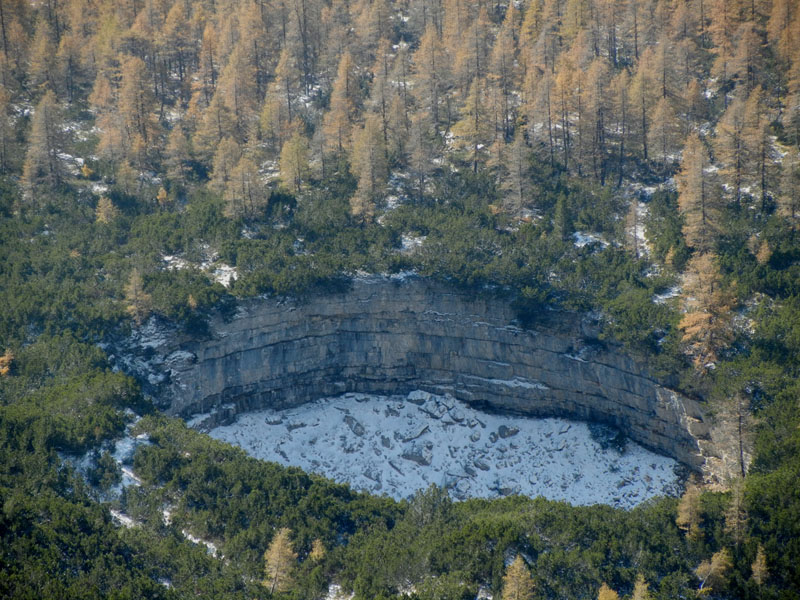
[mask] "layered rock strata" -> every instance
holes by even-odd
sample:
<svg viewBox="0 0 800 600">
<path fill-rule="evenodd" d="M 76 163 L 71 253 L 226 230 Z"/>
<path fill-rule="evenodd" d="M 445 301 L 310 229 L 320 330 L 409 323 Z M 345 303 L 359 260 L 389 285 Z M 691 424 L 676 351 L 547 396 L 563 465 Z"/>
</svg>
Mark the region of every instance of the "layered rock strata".
<svg viewBox="0 0 800 600">
<path fill-rule="evenodd" d="M 243 302 L 233 319 L 212 321 L 210 340 L 173 339 L 160 347 L 170 379 L 161 386 L 168 413 L 185 416 L 217 410 L 217 416 L 263 408 L 295 406 L 317 398 L 349 392 L 404 394 L 416 389 L 451 395 L 479 408 L 532 416 L 557 416 L 611 424 L 644 446 L 674 458 L 696 470 L 704 470 L 709 449 L 708 430 L 699 407 L 694 401 L 662 386 L 647 373 L 646 366 L 625 355 L 619 347 L 596 340 L 596 324 L 585 315 L 548 310 L 532 330 L 518 326 L 513 309 L 507 301 L 484 298 L 420 278 L 371 277 L 354 280 L 349 291 L 304 300 L 259 298 Z"/>
</svg>

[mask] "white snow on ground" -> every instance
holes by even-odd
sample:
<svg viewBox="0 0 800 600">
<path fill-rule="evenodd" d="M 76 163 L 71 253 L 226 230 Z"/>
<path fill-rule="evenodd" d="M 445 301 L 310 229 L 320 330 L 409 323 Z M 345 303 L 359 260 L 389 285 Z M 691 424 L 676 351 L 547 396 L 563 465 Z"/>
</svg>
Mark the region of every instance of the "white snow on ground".
<svg viewBox="0 0 800 600">
<path fill-rule="evenodd" d="M 604 248 L 610 244 L 598 234 L 583 232 L 573 232 L 574 245 L 579 248 L 580 248 L 593 243 L 599 243 Z"/>
<path fill-rule="evenodd" d="M 420 248 L 421 248 L 427 236 L 417 236 L 410 234 L 403 234 L 401 237 L 401 253 L 411 254 Z"/>
<path fill-rule="evenodd" d="M 196 267 L 207 273 L 211 279 L 227 288 L 231 286 L 234 281 L 238 280 L 238 274 L 236 268 L 218 260 L 218 254 L 207 249 L 209 254 L 208 258 L 200 263 L 193 263 L 179 256 L 171 255 L 163 255 L 162 259 L 167 270 L 181 270 Z"/>
<path fill-rule="evenodd" d="M 680 485 L 674 460 L 650 452 L 629 441 L 622 453 L 612 447 L 604 449 L 592 437 L 587 424 L 554 418 L 534 419 L 482 413 L 451 397 L 416 391 L 406 397 L 351 394 L 321 400 L 283 411 L 269 410 L 240 414 L 235 423 L 210 430 L 210 436 L 239 446 L 254 457 L 294 466 L 351 484 L 354 488 L 401 499 L 433 484 L 447 487 L 454 498 L 493 497 L 514 493 L 564 500 L 577 505 L 601 503 L 628 508 L 654 496 L 678 494 Z"/>
</svg>

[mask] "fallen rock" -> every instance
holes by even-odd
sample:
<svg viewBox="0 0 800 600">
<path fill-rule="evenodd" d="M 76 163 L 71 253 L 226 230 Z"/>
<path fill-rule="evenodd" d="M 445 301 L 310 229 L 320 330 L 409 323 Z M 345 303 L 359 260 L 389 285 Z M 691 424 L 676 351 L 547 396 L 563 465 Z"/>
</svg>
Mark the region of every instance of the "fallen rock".
<svg viewBox="0 0 800 600">
<path fill-rule="evenodd" d="M 501 425 L 498 429 L 498 434 L 501 439 L 506 439 L 515 435 L 519 434 L 519 428 L 512 426 Z"/>
<path fill-rule="evenodd" d="M 346 415 L 344 418 L 344 421 L 348 426 L 354 435 L 361 437 L 365 434 L 366 431 L 363 425 L 350 415 Z"/>
<path fill-rule="evenodd" d="M 488 471 L 490 470 L 490 466 L 484 461 L 481 459 L 477 458 L 473 460 L 473 465 L 477 468 L 483 471 Z"/>
</svg>

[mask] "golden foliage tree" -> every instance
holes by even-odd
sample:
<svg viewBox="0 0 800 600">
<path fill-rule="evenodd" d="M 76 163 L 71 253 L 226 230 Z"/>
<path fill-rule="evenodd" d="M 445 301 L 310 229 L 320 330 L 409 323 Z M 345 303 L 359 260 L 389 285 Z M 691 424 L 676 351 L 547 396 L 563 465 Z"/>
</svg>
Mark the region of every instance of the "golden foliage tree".
<svg viewBox="0 0 800 600">
<path fill-rule="evenodd" d="M 298 126 L 291 137 L 284 144 L 280 154 L 280 175 L 285 185 L 299 193 L 309 174 L 309 147 L 308 140 L 301 132 Z"/>
<path fill-rule="evenodd" d="M 106 196 L 101 196 L 96 206 L 95 213 L 96 222 L 104 224 L 107 224 L 116 219 L 119 214 L 119 210 L 114 205 L 111 199 Z"/>
<path fill-rule="evenodd" d="M 769 576 L 768 568 L 766 562 L 766 554 L 762 545 L 759 544 L 755 560 L 754 561 L 751 566 L 751 577 L 759 586 L 763 585 Z"/>
<path fill-rule="evenodd" d="M 737 477 L 731 485 L 730 500 L 725 512 L 725 521 L 724 528 L 725 532 L 729 534 L 737 546 L 741 545 L 745 538 L 746 534 L 748 518 L 748 513 L 745 505 L 744 490 L 744 482 L 743 478 Z"/>
<path fill-rule="evenodd" d="M 687 298 L 686 310 L 678 327 L 683 333 L 683 341 L 687 346 L 687 352 L 693 357 L 696 368 L 702 372 L 718 361 L 720 350 L 727 346 L 732 339 L 731 314 L 733 299 L 723 286 L 717 258 L 713 253 L 703 253 L 694 255 L 687 266 L 684 282 L 683 296 Z"/>
<path fill-rule="evenodd" d="M 145 290 L 142 275 L 138 269 L 134 268 L 131 272 L 128 281 L 124 287 L 124 296 L 126 304 L 126 310 L 133 319 L 137 326 L 141 325 L 147 319 L 151 312 L 152 308 L 152 298 Z"/>
<path fill-rule="evenodd" d="M 602 583 L 602 584 L 598 592 L 598 600 L 619 600 L 620 598 L 618 593 L 614 590 L 609 587 L 606 583 Z"/>
<path fill-rule="evenodd" d="M 481 159 L 481 150 L 493 141 L 493 129 L 489 120 L 486 102 L 486 86 L 484 80 L 475 78 L 471 84 L 467 98 L 461 111 L 461 119 L 454 125 L 452 130 L 457 139 L 458 145 L 471 149 L 471 164 L 473 172 L 477 172 Z"/>
<path fill-rule="evenodd" d="M 687 535 L 690 539 L 697 540 L 702 536 L 701 523 L 701 504 L 700 506 L 701 492 L 700 487 L 693 483 L 689 483 L 680 499 L 677 509 L 676 524 L 681 530 L 685 531 Z"/>
<path fill-rule="evenodd" d="M 269 197 L 269 190 L 259 174 L 256 164 L 248 157 L 242 156 L 232 170 L 224 188 L 223 197 L 225 203 L 224 212 L 227 217 L 236 218 L 246 216 L 251 216 L 259 209 L 266 205 Z"/>
<path fill-rule="evenodd" d="M 264 555 L 264 579 L 262 583 L 272 593 L 279 593 L 287 591 L 292 583 L 292 571 L 296 565 L 297 555 L 294 551 L 290 539 L 291 531 L 287 528 L 282 528 L 277 531 Z"/>
<path fill-rule="evenodd" d="M 10 375 L 13 364 L 15 357 L 14 353 L 10 349 L 6 349 L 4 353 L 0 358 L 0 377 L 6 377 Z"/>
<path fill-rule="evenodd" d="M 711 174 L 708 170 L 710 163 L 709 153 L 704 143 L 696 133 L 691 133 L 684 147 L 680 170 L 676 176 L 676 181 L 679 194 L 678 201 L 679 209 L 684 218 L 683 234 L 688 245 L 698 251 L 707 252 L 712 249 L 719 226 L 719 205 Z"/>
<path fill-rule="evenodd" d="M 40 196 L 36 189 L 43 184 L 53 188 L 63 181 L 65 173 L 64 167 L 59 155 L 62 151 L 64 138 L 61 127 L 61 111 L 58 105 L 55 95 L 52 90 L 48 90 L 41 99 L 37 105 L 33 116 L 27 152 L 23 168 L 23 185 L 28 195 L 32 197 Z"/>
<path fill-rule="evenodd" d="M 534 583 L 529 570 L 521 555 L 517 555 L 513 562 L 508 567 L 503 579 L 502 600 L 533 600 L 535 588 Z"/>
<path fill-rule="evenodd" d="M 703 591 L 712 590 L 718 592 L 722 592 L 727 585 L 730 571 L 733 566 L 733 562 L 730 550 L 725 548 L 713 554 L 710 560 L 703 561 L 696 569 L 696 574 L 701 581 L 699 589 Z"/>
<path fill-rule="evenodd" d="M 652 595 L 649 590 L 649 586 L 644 577 L 640 572 L 636 578 L 633 592 L 632 596 L 632 600 L 652 600 Z"/>
</svg>

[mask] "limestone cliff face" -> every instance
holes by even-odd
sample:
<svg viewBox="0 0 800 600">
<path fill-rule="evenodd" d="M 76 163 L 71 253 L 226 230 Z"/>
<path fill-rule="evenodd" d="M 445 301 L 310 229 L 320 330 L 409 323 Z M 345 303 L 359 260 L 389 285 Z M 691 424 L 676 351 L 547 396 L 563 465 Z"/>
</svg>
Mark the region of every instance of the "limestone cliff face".
<svg viewBox="0 0 800 600">
<path fill-rule="evenodd" d="M 619 348 L 596 342 L 591 321 L 573 313 L 547 312 L 542 324 L 530 331 L 516 326 L 512 307 L 504 301 L 481 298 L 419 278 L 399 279 L 377 277 L 355 280 L 349 292 L 315 297 L 307 301 L 256 299 L 245 302 L 231 321 L 214 320 L 210 340 L 175 339 L 161 349 L 170 368 L 165 398 L 171 414 L 188 415 L 228 405 L 228 413 L 262 408 L 294 406 L 321 397 L 350 391 L 393 394 L 419 389 L 437 393 L 447 393 L 479 407 L 533 416 L 559 416 L 607 423 L 623 429 L 630 438 L 699 470 L 705 470 L 704 445 L 709 433 L 697 403 L 666 388 L 647 375 L 645 366 L 625 356 Z"/>
</svg>

